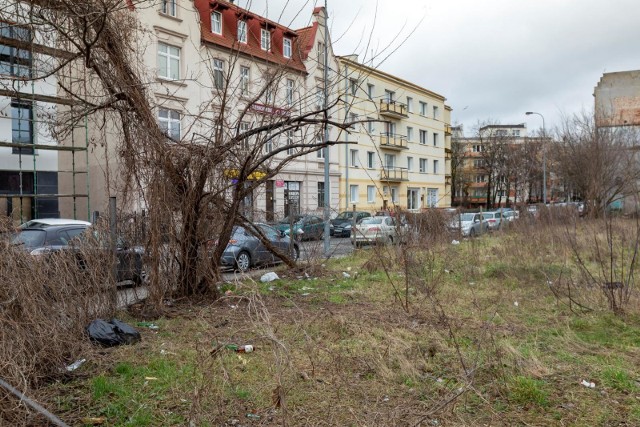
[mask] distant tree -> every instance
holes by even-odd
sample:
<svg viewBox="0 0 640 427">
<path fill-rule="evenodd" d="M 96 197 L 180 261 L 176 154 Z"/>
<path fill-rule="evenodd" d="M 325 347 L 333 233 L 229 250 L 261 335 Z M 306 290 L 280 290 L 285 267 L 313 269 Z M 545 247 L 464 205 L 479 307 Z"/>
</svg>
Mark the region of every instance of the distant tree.
<svg viewBox="0 0 640 427">
<path fill-rule="evenodd" d="M 494 205 L 495 201 L 494 196 L 499 178 L 505 171 L 506 153 L 506 147 L 513 139 L 499 128 L 495 127 L 497 123 L 488 121 L 484 122 L 478 122 L 474 129 L 474 138 L 477 139 L 481 147 L 481 156 L 478 158 L 482 160 L 482 165 L 479 169 L 487 175 L 485 207 L 490 210 Z"/>
<path fill-rule="evenodd" d="M 452 194 L 452 202 L 458 192 L 463 193 L 466 189 L 470 180 L 470 177 L 465 167 L 468 148 L 465 138 L 461 135 L 456 135 L 452 138 L 451 145 L 451 166 L 452 188 L 451 190 Z"/>
<path fill-rule="evenodd" d="M 637 151 L 640 144 L 640 136 L 637 129 L 630 127 L 596 127 L 592 113 L 583 113 L 565 119 L 558 133 L 558 142 L 554 144 L 553 154 L 556 172 L 561 176 L 564 183 L 575 191 L 583 195 L 587 202 L 586 207 L 594 215 L 599 215 L 614 201 L 624 197 L 636 194 L 640 175 L 640 165 L 638 161 Z"/>
</svg>

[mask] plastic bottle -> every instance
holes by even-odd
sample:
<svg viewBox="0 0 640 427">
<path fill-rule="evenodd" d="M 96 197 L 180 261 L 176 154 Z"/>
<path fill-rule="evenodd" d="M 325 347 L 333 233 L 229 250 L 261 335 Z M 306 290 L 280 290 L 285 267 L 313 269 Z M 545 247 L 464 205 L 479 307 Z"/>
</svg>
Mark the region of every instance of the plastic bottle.
<svg viewBox="0 0 640 427">
<path fill-rule="evenodd" d="M 254 349 L 253 345 L 243 345 L 239 346 L 235 344 L 230 344 L 225 346 L 226 349 L 232 350 L 239 353 L 249 353 L 254 351 Z"/>
</svg>

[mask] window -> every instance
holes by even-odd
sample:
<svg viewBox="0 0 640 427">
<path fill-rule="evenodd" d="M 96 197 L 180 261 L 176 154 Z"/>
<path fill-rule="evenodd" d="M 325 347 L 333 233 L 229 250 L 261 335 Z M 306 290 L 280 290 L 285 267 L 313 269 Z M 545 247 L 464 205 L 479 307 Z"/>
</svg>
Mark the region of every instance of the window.
<svg viewBox="0 0 640 427">
<path fill-rule="evenodd" d="M 392 122 L 385 122 L 385 128 L 386 134 L 392 136 L 396 134 L 396 124 Z"/>
<path fill-rule="evenodd" d="M 419 208 L 419 189 L 415 188 L 411 188 L 413 189 L 407 189 L 407 209 L 411 210 L 415 210 Z"/>
<path fill-rule="evenodd" d="M 358 167 L 358 150 L 354 149 L 351 149 L 350 152 L 350 166 L 353 167 Z"/>
<path fill-rule="evenodd" d="M 367 117 L 367 120 L 372 120 L 367 122 L 367 132 L 371 134 L 375 132 L 375 122 L 373 121 L 374 119 L 370 117 Z"/>
<path fill-rule="evenodd" d="M 413 169 L 413 157 L 407 157 L 407 167 L 408 171 L 412 171 Z"/>
<path fill-rule="evenodd" d="M 385 167 L 388 168 L 394 168 L 395 166 L 395 159 L 396 159 L 395 155 L 387 154 L 386 153 L 384 157 L 385 163 Z"/>
<path fill-rule="evenodd" d="M 358 203 L 358 199 L 359 193 L 358 185 L 350 185 L 350 199 L 351 203 Z"/>
<path fill-rule="evenodd" d="M 422 173 L 426 173 L 427 171 L 427 159 L 423 158 L 420 158 L 419 161 L 419 172 Z"/>
<path fill-rule="evenodd" d="M 178 111 L 166 109 L 159 109 L 158 116 L 159 126 L 162 131 L 170 138 L 174 140 L 180 140 L 181 134 L 181 127 L 180 114 Z"/>
<path fill-rule="evenodd" d="M 286 102 L 288 106 L 292 106 L 294 101 L 294 81 L 291 79 L 287 79 L 286 84 Z"/>
<path fill-rule="evenodd" d="M 483 168 L 485 165 L 485 161 L 482 159 L 475 159 L 473 162 L 474 167 L 477 168 Z"/>
<path fill-rule="evenodd" d="M 395 100 L 395 92 L 387 90 L 385 90 L 385 99 L 387 103 L 393 103 Z"/>
<path fill-rule="evenodd" d="M 324 207 L 325 205 L 325 183 L 323 182 L 318 182 L 317 184 L 317 188 L 318 208 Z"/>
<path fill-rule="evenodd" d="M 242 95 L 247 95 L 249 92 L 250 71 L 250 67 L 241 66 L 240 69 L 240 90 Z"/>
<path fill-rule="evenodd" d="M 316 108 L 318 109 L 322 109 L 324 106 L 324 92 L 323 88 L 317 88 L 316 93 Z"/>
<path fill-rule="evenodd" d="M 515 130 L 515 128 L 512 132 L 512 136 L 517 137 L 521 136 L 520 135 L 520 130 Z"/>
<path fill-rule="evenodd" d="M 243 134 L 249 131 L 250 127 L 250 126 L 249 122 L 247 122 L 242 121 L 239 125 L 239 134 Z M 244 138 L 242 141 L 242 145 L 244 149 L 249 149 L 249 138 Z"/>
<path fill-rule="evenodd" d="M 392 203 L 397 204 L 398 200 L 398 188 L 396 187 L 391 187 L 391 199 Z"/>
<path fill-rule="evenodd" d="M 438 201 L 438 189 L 436 188 L 428 188 L 427 191 L 427 206 L 430 207 L 437 207 Z"/>
<path fill-rule="evenodd" d="M 407 130 L 407 141 L 411 142 L 413 139 L 413 127 L 409 127 L 408 125 Z"/>
<path fill-rule="evenodd" d="M 290 130 L 286 132 L 286 145 L 292 148 L 287 148 L 287 155 L 293 155 L 295 152 L 295 148 L 291 147 L 294 143 L 294 130 Z"/>
<path fill-rule="evenodd" d="M 212 33 L 214 33 L 220 35 L 222 34 L 222 16 L 220 12 L 212 12 L 211 17 L 211 29 Z"/>
<path fill-rule="evenodd" d="M 33 135 L 33 105 L 30 103 L 15 101 L 11 101 L 12 127 L 12 143 L 25 144 L 34 144 Z M 26 147 L 24 148 L 12 147 L 12 154 L 33 154 L 34 150 L 33 147 Z"/>
<path fill-rule="evenodd" d="M 239 19 L 237 26 L 237 36 L 238 42 L 247 44 L 247 25 L 246 21 L 240 20 Z"/>
<path fill-rule="evenodd" d="M 427 144 L 428 132 L 425 130 L 420 130 L 419 133 L 419 140 L 420 144 Z"/>
<path fill-rule="evenodd" d="M 224 62 L 219 59 L 213 59 L 213 64 L 214 84 L 216 89 L 224 89 Z"/>
<path fill-rule="evenodd" d="M 271 47 L 271 41 L 270 32 L 266 29 L 261 29 L 261 49 L 267 51 L 269 51 Z"/>
<path fill-rule="evenodd" d="M 322 42 L 318 42 L 317 47 L 317 60 L 319 68 L 324 68 L 325 60 L 324 44 Z"/>
<path fill-rule="evenodd" d="M 474 145 L 472 149 L 473 152 L 480 152 L 484 151 L 482 145 L 478 144 L 476 145 Z"/>
<path fill-rule="evenodd" d="M 370 99 L 373 99 L 374 97 L 375 87 L 373 84 L 369 83 L 367 85 L 367 94 Z"/>
<path fill-rule="evenodd" d="M 169 15 L 175 17 L 177 16 L 176 0 L 162 0 L 162 6 L 161 10 L 163 14 Z"/>
<path fill-rule="evenodd" d="M 437 146 L 438 144 L 439 138 L 439 134 L 437 133 L 433 133 L 433 146 Z"/>
<path fill-rule="evenodd" d="M 419 103 L 420 107 L 420 115 L 425 116 L 427 115 L 427 103 L 422 101 Z"/>
<path fill-rule="evenodd" d="M 352 123 L 353 124 L 349 127 L 352 129 L 355 129 L 356 125 L 356 123 L 359 119 L 359 118 L 358 114 L 354 113 L 350 113 L 350 120 Z"/>
<path fill-rule="evenodd" d="M 316 151 L 316 155 L 317 159 L 324 159 L 326 155 L 326 151 L 327 147 L 322 147 L 324 148 L 321 148 Z M 323 142 L 323 136 L 321 132 L 317 132 L 315 139 L 315 143 L 318 144 L 322 144 Z"/>
<path fill-rule="evenodd" d="M 181 49 L 177 47 L 171 46 L 163 43 L 159 43 L 158 48 L 158 77 L 174 80 L 180 79 L 180 57 Z"/>
<path fill-rule="evenodd" d="M 267 139 L 264 144 L 264 151 L 268 153 L 272 151 L 273 149 L 273 141 L 271 136 L 268 136 Z"/>
<path fill-rule="evenodd" d="M 375 164 L 375 152 L 367 152 L 367 168 L 372 169 L 374 168 Z"/>
<path fill-rule="evenodd" d="M 413 113 L 413 98 L 411 97 L 407 97 L 407 110 L 409 113 Z"/>
<path fill-rule="evenodd" d="M 439 172 L 439 161 L 437 160 L 433 160 L 433 172 L 434 174 L 438 174 Z"/>
<path fill-rule="evenodd" d="M 357 80 L 355 79 L 350 79 L 349 83 L 351 95 L 355 96 L 357 92 L 358 84 Z"/>
<path fill-rule="evenodd" d="M 289 38 L 284 38 L 283 41 L 283 56 L 286 58 L 291 58 L 292 56 L 292 40 Z"/>
<path fill-rule="evenodd" d="M 31 77 L 32 59 L 30 50 L 24 49 L 20 49 L 15 47 L 0 44 L 0 74 L 23 77 Z M 31 42 L 32 38 L 30 29 L 25 28 L 0 22 L 0 36 L 20 41 Z"/>
<path fill-rule="evenodd" d="M 439 110 L 438 106 L 433 106 L 433 118 L 436 119 L 438 118 L 439 114 Z"/>
<path fill-rule="evenodd" d="M 375 199 L 376 187 L 372 185 L 368 185 L 367 188 L 367 202 L 370 203 L 375 203 Z"/>
<path fill-rule="evenodd" d="M 476 175 L 475 178 L 475 182 L 478 183 L 482 183 L 486 182 L 486 175 Z"/>
</svg>

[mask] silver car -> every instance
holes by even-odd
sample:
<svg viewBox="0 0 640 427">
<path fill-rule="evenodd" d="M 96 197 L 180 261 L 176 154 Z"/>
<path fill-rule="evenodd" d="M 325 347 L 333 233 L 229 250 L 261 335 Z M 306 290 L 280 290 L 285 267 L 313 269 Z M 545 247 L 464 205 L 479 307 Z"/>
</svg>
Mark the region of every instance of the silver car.
<svg viewBox="0 0 640 427">
<path fill-rule="evenodd" d="M 453 219 L 448 226 L 449 230 L 454 232 L 459 231 L 463 237 L 473 237 L 489 231 L 489 227 L 488 218 L 485 217 L 485 214 L 475 213 L 463 213 Z"/>
<path fill-rule="evenodd" d="M 351 240 L 353 245 L 358 247 L 364 244 L 377 243 L 391 243 L 398 242 L 402 234 L 394 217 L 388 216 L 376 216 L 362 219 L 356 226 L 355 232 L 351 234 Z"/>
</svg>

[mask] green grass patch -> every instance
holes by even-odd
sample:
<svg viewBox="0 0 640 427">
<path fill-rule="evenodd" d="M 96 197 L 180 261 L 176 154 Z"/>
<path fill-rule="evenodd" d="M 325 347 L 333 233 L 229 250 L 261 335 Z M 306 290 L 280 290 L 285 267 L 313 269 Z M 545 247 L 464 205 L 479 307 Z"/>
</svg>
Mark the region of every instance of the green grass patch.
<svg viewBox="0 0 640 427">
<path fill-rule="evenodd" d="M 509 394 L 510 400 L 520 405 L 526 406 L 529 405 L 536 405 L 542 407 L 547 407 L 549 404 L 549 395 L 548 388 L 544 381 L 539 380 L 524 376 L 518 376 L 513 379 L 509 387 Z"/>
</svg>

